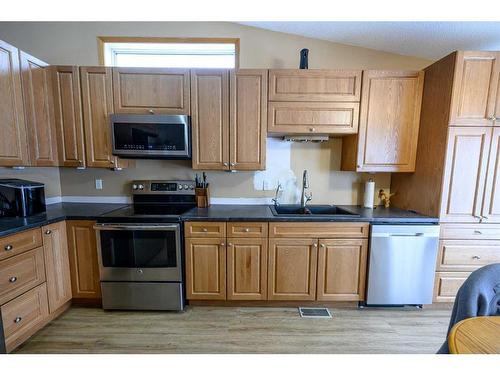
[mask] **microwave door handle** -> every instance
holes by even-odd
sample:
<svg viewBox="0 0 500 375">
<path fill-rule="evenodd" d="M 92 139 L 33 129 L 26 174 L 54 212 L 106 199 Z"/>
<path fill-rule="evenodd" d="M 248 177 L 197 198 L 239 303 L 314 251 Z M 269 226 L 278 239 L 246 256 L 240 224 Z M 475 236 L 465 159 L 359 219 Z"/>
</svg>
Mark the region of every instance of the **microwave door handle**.
<svg viewBox="0 0 500 375">
<path fill-rule="evenodd" d="M 170 230 L 175 230 L 179 229 L 178 224 L 162 225 L 133 225 L 111 224 L 98 224 L 93 227 L 96 230 L 150 230 L 154 231 L 155 230 L 159 231 Z"/>
</svg>

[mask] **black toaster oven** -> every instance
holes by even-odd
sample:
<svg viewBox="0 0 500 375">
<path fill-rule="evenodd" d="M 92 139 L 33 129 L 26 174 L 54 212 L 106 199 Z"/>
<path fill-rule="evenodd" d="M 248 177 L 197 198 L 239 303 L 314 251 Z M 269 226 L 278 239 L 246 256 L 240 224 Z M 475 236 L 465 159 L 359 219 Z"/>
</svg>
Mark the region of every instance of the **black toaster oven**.
<svg viewBox="0 0 500 375">
<path fill-rule="evenodd" d="M 26 217 L 45 212 L 46 211 L 44 187 L 41 183 L 18 179 L 0 179 L 0 217 Z"/>
</svg>

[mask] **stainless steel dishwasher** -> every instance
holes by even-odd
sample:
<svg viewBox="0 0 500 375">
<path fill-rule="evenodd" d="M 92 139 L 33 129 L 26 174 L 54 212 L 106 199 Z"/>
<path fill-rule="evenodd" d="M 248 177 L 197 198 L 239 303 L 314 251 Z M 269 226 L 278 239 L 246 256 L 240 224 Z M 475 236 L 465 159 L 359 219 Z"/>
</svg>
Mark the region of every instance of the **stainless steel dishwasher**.
<svg viewBox="0 0 500 375">
<path fill-rule="evenodd" d="M 372 225 L 371 229 L 368 277 L 367 305 L 415 305 L 419 306 L 432 303 L 439 234 L 439 225 Z"/>
</svg>

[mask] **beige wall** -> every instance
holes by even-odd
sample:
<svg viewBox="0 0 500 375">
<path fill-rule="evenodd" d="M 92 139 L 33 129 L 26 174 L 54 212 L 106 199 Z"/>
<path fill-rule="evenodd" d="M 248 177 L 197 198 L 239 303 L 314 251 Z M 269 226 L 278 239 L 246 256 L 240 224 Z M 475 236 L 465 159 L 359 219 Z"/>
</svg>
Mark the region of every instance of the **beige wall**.
<svg viewBox="0 0 500 375">
<path fill-rule="evenodd" d="M 96 36 L 152 36 L 175 37 L 240 37 L 240 68 L 297 68 L 300 48 L 309 48 L 309 68 L 382 69 L 420 69 L 430 64 L 427 60 L 285 34 L 224 22 L 157 22 L 147 23 L 131 22 L 42 23 L 4 22 L 0 24 L 0 38 L 7 41 L 52 64 L 94 65 L 98 63 Z M 333 139 L 324 144 L 295 144 L 291 146 L 290 164 L 292 172 L 300 179 L 303 169 L 309 169 L 315 203 L 357 204 L 362 200 L 361 183 L 370 177 L 375 179 L 377 188 L 388 188 L 390 184 L 390 174 L 362 174 L 339 171 L 340 165 L 341 139 Z M 113 171 L 94 169 L 80 170 L 65 168 L 60 169 L 61 190 L 63 195 L 103 195 L 114 196 L 127 194 L 127 183 L 132 179 L 173 178 L 189 178 L 194 175 L 189 163 L 184 161 L 157 161 L 139 160 L 136 168 L 125 171 Z M 212 195 L 216 197 L 270 197 L 274 192 L 255 189 L 253 185 L 254 173 L 248 172 L 242 173 L 210 172 Z M 94 178 L 103 178 L 104 190 L 94 190 Z M 56 187 L 50 186 L 49 191 L 57 191 Z"/>
<path fill-rule="evenodd" d="M 26 168 L 22 170 L 16 170 L 9 168 L 0 168 L 0 178 L 15 178 L 39 182 L 45 184 L 45 193 L 46 197 L 57 197 L 61 195 L 61 185 L 59 169 L 58 168 L 38 167 L 36 168 Z"/>
</svg>

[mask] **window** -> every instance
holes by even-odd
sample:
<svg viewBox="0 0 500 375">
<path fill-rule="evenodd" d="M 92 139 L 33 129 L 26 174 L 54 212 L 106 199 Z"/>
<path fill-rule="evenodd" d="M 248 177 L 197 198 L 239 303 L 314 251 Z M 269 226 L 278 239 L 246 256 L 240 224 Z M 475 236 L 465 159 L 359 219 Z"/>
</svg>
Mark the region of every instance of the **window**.
<svg viewBox="0 0 500 375">
<path fill-rule="evenodd" d="M 174 38 L 142 38 L 98 37 L 99 43 L 100 63 L 106 66 L 137 67 L 195 68 L 238 68 L 238 61 L 239 39 L 203 38 L 178 39 Z"/>
</svg>

